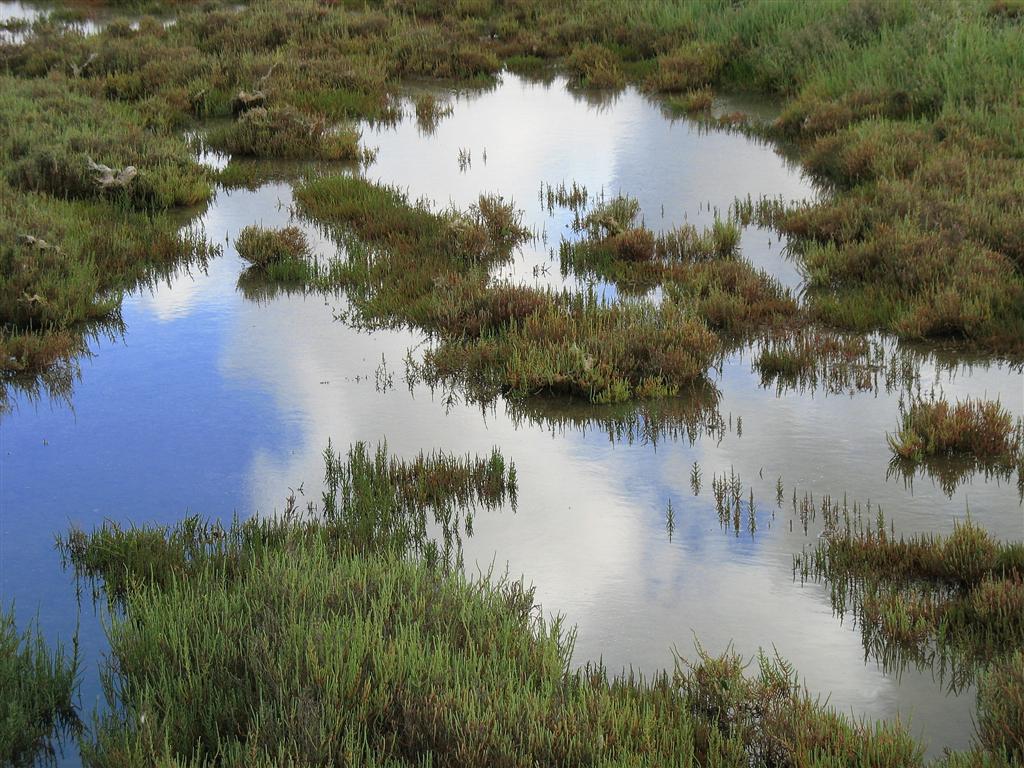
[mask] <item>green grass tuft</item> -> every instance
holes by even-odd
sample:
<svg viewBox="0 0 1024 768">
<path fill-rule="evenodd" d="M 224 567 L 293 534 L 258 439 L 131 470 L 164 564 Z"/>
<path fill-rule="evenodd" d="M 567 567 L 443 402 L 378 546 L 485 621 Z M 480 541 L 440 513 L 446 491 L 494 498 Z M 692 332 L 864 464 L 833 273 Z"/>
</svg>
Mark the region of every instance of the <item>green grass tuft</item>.
<svg viewBox="0 0 1024 768">
<path fill-rule="evenodd" d="M 54 757 L 54 739 L 67 734 L 78 734 L 81 725 L 73 700 L 77 687 L 78 661 L 76 656 L 68 657 L 62 648 L 49 649 L 37 628 L 31 627 L 22 634 L 16 630 L 13 610 L 0 615 L 0 706 L 0 764 L 14 767 L 31 766 Z"/>
<path fill-rule="evenodd" d="M 410 765 L 642 765 L 655 755 L 680 766 L 829 763 L 905 766 L 922 765 L 922 748 L 897 725 L 857 723 L 825 707 L 802 688 L 789 664 L 762 654 L 756 675 L 747 676 L 744 661 L 731 651 L 717 658 L 700 651 L 697 660 L 647 680 L 632 676 L 612 677 L 599 665 L 572 670 L 573 633 L 558 618 L 546 622 L 522 582 L 486 577 L 473 581 L 430 560 L 422 513 L 431 508 L 443 521 L 466 520 L 474 500 L 495 500 L 515 482 L 499 453 L 475 462 L 435 456 L 407 464 L 356 445 L 344 461 L 327 449 L 324 506 L 316 514 L 299 515 L 292 502 L 280 518 L 236 522 L 227 528 L 190 519 L 171 529 L 103 527 L 91 534 L 74 533 L 63 545 L 79 572 L 100 577 L 123 611 L 112 616 L 109 630 L 113 657 L 105 683 L 111 706 L 84 750 L 88 765 L 152 765 L 189 756 L 189 763 Z"/>
</svg>

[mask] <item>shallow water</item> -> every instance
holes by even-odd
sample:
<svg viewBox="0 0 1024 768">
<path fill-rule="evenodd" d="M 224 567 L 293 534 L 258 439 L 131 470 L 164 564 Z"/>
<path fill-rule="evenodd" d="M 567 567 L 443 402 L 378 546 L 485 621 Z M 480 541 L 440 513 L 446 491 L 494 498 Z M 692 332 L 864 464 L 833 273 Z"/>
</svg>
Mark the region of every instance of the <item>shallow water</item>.
<svg viewBox="0 0 1024 768">
<path fill-rule="evenodd" d="M 20 22 L 32 23 L 45 17 L 57 8 L 34 2 L 27 2 L 4 0 L 0 5 L 0 21 L 16 20 Z M 96 34 L 105 22 L 105 14 L 94 11 L 90 16 L 75 21 L 64 23 L 67 28 L 79 31 L 83 34 Z M 24 32 L 20 30 L 12 32 L 0 31 L 0 42 L 21 42 L 24 38 Z"/>
<path fill-rule="evenodd" d="M 61 570 L 52 539 L 73 524 L 88 529 L 104 521 L 173 522 L 188 512 L 214 516 L 272 512 L 293 487 L 317 499 L 324 445 L 387 439 L 392 451 L 406 455 L 433 449 L 484 454 L 497 445 L 519 470 L 519 508 L 477 515 L 464 551 L 467 569 L 507 571 L 534 584 L 545 612 L 563 613 L 577 627 L 576 662 L 601 659 L 611 668 L 653 671 L 672 664 L 672 647 L 692 658 L 695 638 L 715 654 L 731 643 L 745 655 L 773 647 L 793 662 L 809 687 L 843 711 L 870 718 L 903 718 L 933 753 L 967 746 L 972 735 L 973 690 L 952 696 L 930 670 L 885 671 L 864 655 L 858 630 L 833 615 L 827 587 L 793 578 L 792 557 L 821 530 L 791 524 L 793 491 L 880 504 L 899 532 L 948 532 L 965 511 L 1001 539 L 1024 538 L 1024 516 L 1015 483 L 976 477 L 949 496 L 930 477 L 889 478 L 886 433 L 896 426 L 899 394 L 884 389 L 848 395 L 766 389 L 752 370 L 750 351 L 732 353 L 715 376 L 723 429 L 613 440 L 602 421 L 624 412 L 553 403 L 482 408 L 403 382 L 403 358 L 423 340 L 413 332 L 358 332 L 335 320 L 343 299 L 281 294 L 259 302 L 246 299 L 235 287 L 242 266 L 231 243 L 246 224 L 281 225 L 289 221 L 291 185 L 280 180 L 251 191 L 220 191 L 199 221 L 226 252 L 203 273 L 184 274 L 125 299 L 125 338 L 99 343 L 69 401 L 31 402 L 20 394 L 0 425 L 0 601 L 15 604 L 21 624 L 37 615 L 48 637 L 69 639 L 79 624 L 84 662 L 83 704 L 87 713 L 100 696 L 96 665 L 105 647 L 100 623 L 87 599 L 79 616 L 72 578 Z M 561 285 L 557 259 L 549 258 L 572 215 L 549 211 L 537 196 L 542 183 L 580 182 L 590 190 L 636 195 L 650 227 L 658 229 L 686 220 L 706 226 L 738 196 L 769 194 L 797 200 L 817 194 L 794 166 L 767 144 L 666 117 L 658 106 L 631 90 L 605 101 L 573 96 L 560 81 L 545 87 L 507 75 L 499 88 L 456 98 L 453 112 L 428 136 L 410 118 L 393 127 L 365 128 L 365 141 L 380 152 L 364 173 L 444 204 L 468 205 L 482 192 L 498 192 L 523 207 L 526 223 L 548 237 L 526 247 L 509 272 L 514 279 Z M 998 396 L 1015 415 L 1024 414 L 1024 382 L 1019 371 L 993 362 L 949 367 L 925 352 L 919 368 L 922 389 L 938 387 L 949 396 Z M 711 491 L 711 477 L 733 469 L 757 498 L 758 532 L 721 530 Z M 772 234 L 752 228 L 743 234 L 743 255 L 796 289 L 801 277 Z M 324 256 L 336 253 L 312 225 L 301 223 Z M 692 463 L 701 466 L 704 487 L 696 496 L 689 486 Z M 666 508 L 671 501 L 675 524 L 671 539 L 666 529 Z M 460 171 L 458 149 L 468 149 L 473 162 Z M 781 509 L 774 502 L 780 476 L 786 493 Z"/>
<path fill-rule="evenodd" d="M 67 20 L 61 20 L 60 24 L 66 29 L 78 32 L 84 35 L 94 35 L 101 31 L 113 18 L 128 19 L 131 29 L 138 29 L 140 17 L 133 14 L 117 13 L 108 8 L 82 6 L 76 9 L 73 17 Z M 1 0 L 0 5 L 0 22 L 17 21 L 31 24 L 59 11 L 59 18 L 68 10 L 64 4 L 41 2 L 24 2 L 20 0 Z M 0 30 L 0 42 L 22 42 L 25 38 L 25 31 L 20 29 L 14 31 Z M 160 15 L 161 23 L 166 27 L 176 23 L 174 17 Z"/>
</svg>

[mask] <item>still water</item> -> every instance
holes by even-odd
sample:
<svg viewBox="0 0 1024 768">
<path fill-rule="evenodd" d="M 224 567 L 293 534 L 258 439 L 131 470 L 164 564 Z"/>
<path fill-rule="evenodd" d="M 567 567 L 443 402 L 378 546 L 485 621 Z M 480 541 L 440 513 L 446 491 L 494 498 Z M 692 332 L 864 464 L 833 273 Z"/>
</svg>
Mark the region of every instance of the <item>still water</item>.
<svg viewBox="0 0 1024 768">
<path fill-rule="evenodd" d="M 424 338 L 412 332 L 359 332 L 336 320 L 344 298 L 291 294 L 249 301 L 236 287 L 243 264 L 232 249 L 235 235 L 249 223 L 278 226 L 291 222 L 290 168 L 255 190 L 221 191 L 195 222 L 225 248 L 205 271 L 185 273 L 125 298 L 123 338 L 98 341 L 69 400 L 33 402 L 20 395 L 0 424 L 0 601 L 15 604 L 20 625 L 37 616 L 48 638 L 69 641 L 78 627 L 85 666 L 81 702 L 87 714 L 100 698 L 97 666 L 105 650 L 102 622 L 87 599 L 79 609 L 72 578 L 61 569 L 53 538 L 73 525 L 89 529 L 108 519 L 138 523 L 178 521 L 186 512 L 218 517 L 274 512 L 291 488 L 317 499 L 324 446 L 386 440 L 402 456 L 435 449 L 482 454 L 497 446 L 518 468 L 518 508 L 477 516 L 463 552 L 467 570 L 507 572 L 534 584 L 545 612 L 563 614 L 578 628 L 575 662 L 601 659 L 611 669 L 657 670 L 672 664 L 672 651 L 693 657 L 695 640 L 715 654 L 731 644 L 746 656 L 772 647 L 793 662 L 811 690 L 855 717 L 903 719 L 933 753 L 967 746 L 973 733 L 974 691 L 953 695 L 931 669 L 884 670 L 863 652 L 858 630 L 833 614 L 827 587 L 794 579 L 791 559 L 821 531 L 791 523 L 793 491 L 881 505 L 898 532 L 947 532 L 967 513 L 1001 539 L 1024 539 L 1024 518 L 1015 481 L 976 476 L 949 495 L 929 476 L 889 477 L 886 433 L 897 425 L 899 391 L 785 391 L 762 386 L 748 350 L 734 352 L 713 375 L 722 427 L 658 434 L 608 429 L 617 412 L 564 403 L 476 406 L 403 380 L 405 354 L 422 352 Z M 569 212 L 547 209 L 541 186 L 580 183 L 592 194 L 637 196 L 647 225 L 657 230 L 687 221 L 706 226 L 737 197 L 770 195 L 798 201 L 820 194 L 776 148 L 732 132 L 712 130 L 670 116 L 634 90 L 604 100 L 575 95 L 560 81 L 533 84 L 508 74 L 494 90 L 450 95 L 454 111 L 430 132 L 418 126 L 411 112 L 397 126 L 364 126 L 364 143 L 378 149 L 376 162 L 359 171 L 444 206 L 466 206 L 488 191 L 513 199 L 539 238 L 524 248 L 506 274 L 525 283 L 561 285 L 556 251 L 561 236 L 571 237 Z M 957 361 L 922 350 L 916 357 L 921 389 L 1000 399 L 1017 417 L 1024 413 L 1024 385 L 1020 370 L 994 361 Z M 710 478 L 734 470 L 757 499 L 757 532 L 722 530 L 715 510 Z M 749 227 L 743 234 L 742 255 L 798 292 L 802 277 L 774 234 Z M 332 258 L 337 250 L 312 224 L 300 222 L 321 254 Z M 695 461 L 704 478 L 696 495 L 689 479 Z M 669 503 L 675 519 L 671 537 L 666 526 Z M 785 501 L 775 504 L 780 477 Z"/>
</svg>

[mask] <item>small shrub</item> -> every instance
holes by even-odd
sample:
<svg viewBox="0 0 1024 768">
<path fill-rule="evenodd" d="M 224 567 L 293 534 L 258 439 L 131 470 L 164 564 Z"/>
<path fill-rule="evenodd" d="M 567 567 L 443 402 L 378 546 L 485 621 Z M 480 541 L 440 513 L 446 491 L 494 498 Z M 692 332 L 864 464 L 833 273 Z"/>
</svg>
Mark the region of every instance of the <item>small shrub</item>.
<svg viewBox="0 0 1024 768">
<path fill-rule="evenodd" d="M 902 413 L 900 430 L 888 438 L 891 449 L 900 458 L 919 462 L 927 457 L 967 455 L 984 462 L 1002 461 L 1012 464 L 1024 447 L 1022 427 L 998 401 L 968 399 L 951 404 L 943 399 L 917 399 Z"/>
<path fill-rule="evenodd" d="M 625 230 L 611 238 L 611 245 L 615 253 L 616 258 L 632 262 L 648 262 L 653 258 L 655 250 L 655 239 L 653 233 L 645 227 L 638 227 Z"/>
<path fill-rule="evenodd" d="M 656 70 L 646 81 L 647 87 L 656 91 L 673 93 L 696 92 L 715 81 L 725 63 L 724 55 L 718 46 L 712 43 L 692 42 L 684 45 L 672 52 L 658 57 Z"/>
<path fill-rule="evenodd" d="M 72 700 L 77 684 L 77 657 L 67 658 L 61 648 L 50 651 L 38 629 L 31 629 L 20 635 L 15 628 L 13 610 L 0 615 L 0 702 L 0 763 L 6 766 L 29 766 L 38 764 L 45 757 L 53 758 L 52 738 L 65 731 L 78 732 L 81 724 Z"/>
<path fill-rule="evenodd" d="M 684 113 L 691 114 L 709 111 L 713 105 L 714 99 L 714 93 L 710 87 L 706 86 L 689 90 L 677 96 L 673 96 L 667 99 L 667 103 L 670 108 Z"/>
<path fill-rule="evenodd" d="M 289 106 L 255 107 L 240 115 L 238 119 L 228 126 L 211 130 L 208 137 L 209 145 L 234 155 L 264 158 L 301 159 L 311 158 L 332 161 L 361 159 L 358 133 L 349 128 L 331 126 L 324 118 L 312 118 Z"/>
<path fill-rule="evenodd" d="M 566 60 L 566 66 L 571 74 L 571 83 L 577 87 L 586 88 L 619 89 L 625 84 L 625 78 L 613 53 L 604 46 L 596 44 L 588 44 L 575 48 Z"/>
<path fill-rule="evenodd" d="M 299 261 L 307 259 L 310 255 L 310 247 L 302 230 L 294 226 L 290 226 L 280 229 L 267 229 L 257 225 L 249 225 L 240 232 L 235 244 L 238 255 L 256 268 L 264 270 L 271 265 L 289 261 Z"/>
<path fill-rule="evenodd" d="M 945 540 L 941 555 L 947 573 L 949 577 L 963 584 L 972 585 L 978 583 L 984 575 L 988 574 L 995 568 L 999 550 L 998 545 L 987 532 L 969 520 L 962 522 L 957 521 L 954 526 L 954 532 Z"/>
</svg>

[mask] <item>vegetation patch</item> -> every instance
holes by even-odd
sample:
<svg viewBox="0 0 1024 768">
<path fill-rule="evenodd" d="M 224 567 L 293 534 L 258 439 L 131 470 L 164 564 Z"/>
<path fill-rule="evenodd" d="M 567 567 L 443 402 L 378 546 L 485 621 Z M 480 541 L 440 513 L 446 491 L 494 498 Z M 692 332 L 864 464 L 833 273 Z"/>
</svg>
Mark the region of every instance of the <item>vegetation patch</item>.
<svg viewBox="0 0 1024 768">
<path fill-rule="evenodd" d="M 687 224 L 656 235 L 643 225 L 636 199 L 621 196 L 596 204 L 586 215 L 576 214 L 575 228 L 582 236 L 576 240 L 562 239 L 559 253 L 562 273 L 606 280 L 631 293 L 645 293 L 656 287 L 662 287 L 666 298 L 700 318 L 711 328 L 733 335 L 784 323 L 798 315 L 797 304 L 787 291 L 768 275 L 755 269 L 738 255 L 740 231 L 732 221 L 717 221 L 703 232 Z"/>
<path fill-rule="evenodd" d="M 256 225 L 249 225 L 240 232 L 235 244 L 239 256 L 256 268 L 266 269 L 272 265 L 295 261 L 302 261 L 310 256 L 310 248 L 304 233 L 298 227 L 292 226 L 279 229 L 269 229 Z"/>
<path fill-rule="evenodd" d="M 304 232 L 296 226 L 272 229 L 256 225 L 250 225 L 243 228 L 236 239 L 235 245 L 238 255 L 250 265 L 239 278 L 239 284 L 243 290 L 257 291 L 261 288 L 289 284 L 304 285 L 316 279 L 320 267 L 312 252 Z"/>
<path fill-rule="evenodd" d="M 359 135 L 354 129 L 332 126 L 323 117 L 308 117 L 292 107 L 260 107 L 245 110 L 231 125 L 215 128 L 208 133 L 207 140 L 210 146 L 236 156 L 263 158 L 296 159 L 312 158 L 329 161 L 353 161 L 363 159 L 364 155 L 359 146 Z"/>
<path fill-rule="evenodd" d="M 575 294 L 528 288 L 491 280 L 487 269 L 508 259 L 514 247 L 527 236 L 512 205 L 494 197 L 482 197 L 470 211 L 434 213 L 422 205 L 411 205 L 400 192 L 346 176 L 316 179 L 295 190 L 307 216 L 332 226 L 348 252 L 347 263 L 334 266 L 320 284 L 345 288 L 361 323 L 405 324 L 435 334 L 439 343 L 426 354 L 424 375 L 435 381 L 459 381 L 482 399 L 504 392 L 522 396 L 547 392 L 577 395 L 598 403 L 664 396 L 705 375 L 717 347 L 715 336 L 681 306 L 669 301 L 656 306 L 647 302 L 608 304 L 590 293 Z"/>
<path fill-rule="evenodd" d="M 187 754 L 198 762 L 252 760 L 258 763 L 404 765 L 431 763 L 451 766 L 640 763 L 657 753 L 683 765 L 799 764 L 814 759 L 893 766 L 922 765 L 922 750 L 898 725 L 862 725 L 824 707 L 798 684 L 793 669 L 779 659 L 761 655 L 756 675 L 747 676 L 745 662 L 733 652 L 716 658 L 705 653 L 651 679 L 612 677 L 598 665 L 572 671 L 572 635 L 559 620 L 545 621 L 523 583 L 489 578 L 473 581 L 431 559 L 417 510 L 432 507 L 466 521 L 472 504 L 508 490 L 514 482 L 499 455 L 480 461 L 424 458 L 410 465 L 356 446 L 344 461 L 328 451 L 323 511 L 303 516 L 291 504 L 277 519 L 235 521 L 229 528 L 190 520 L 170 529 L 103 527 L 91 534 L 74 533 L 64 546 L 78 572 L 101 578 L 124 611 L 111 617 L 112 664 L 106 686 L 112 705 L 85 751 L 89 765 L 149 765 Z"/>
<path fill-rule="evenodd" d="M 690 90 L 680 95 L 666 97 L 666 104 L 672 110 L 692 115 L 709 112 L 713 106 L 714 98 L 713 92 L 708 86 Z"/>
<path fill-rule="evenodd" d="M 816 548 L 795 557 L 794 570 L 827 580 L 831 584 L 833 605 L 839 613 L 852 612 L 860 626 L 865 648 L 887 665 L 897 668 L 910 661 L 922 666 L 938 666 L 952 674 L 951 685 L 956 689 L 974 680 L 981 670 L 1024 647 L 1024 548 L 1018 543 L 999 543 L 969 519 L 957 523 L 949 537 L 933 536 L 897 537 L 886 528 L 882 512 L 878 511 L 875 529 L 857 505 L 852 509 L 829 500 L 822 504 L 826 530 Z M 1012 724 L 1003 724 L 1012 733 L 1018 733 Z"/>
<path fill-rule="evenodd" d="M 703 379 L 718 348 L 717 338 L 703 324 L 671 301 L 656 305 L 645 302 L 604 302 L 590 293 L 578 295 L 540 291 L 533 294 L 539 303 L 525 318 L 467 341 L 444 343 L 426 353 L 425 363 L 429 379 L 467 383 L 471 392 L 481 398 L 498 391 L 521 397 L 548 393 L 582 397 L 596 404 L 675 396 L 681 386 Z M 493 290 L 503 290 L 499 283 Z"/>
<path fill-rule="evenodd" d="M 763 91 L 787 100 L 779 121 L 758 131 L 795 143 L 809 171 L 835 188 L 814 203 L 775 209 L 770 222 L 791 237 L 810 278 L 809 317 L 826 325 L 859 332 L 880 328 L 905 337 L 950 339 L 984 351 L 1020 355 L 1024 336 L 1023 205 L 1019 91 L 1024 64 L 1016 2 L 975 3 L 963 8 L 829 1 L 815 8 L 794 0 L 733 5 L 597 2 L 442 5 L 407 1 L 380 8 L 291 0 L 277 3 L 178 5 L 173 18 L 118 19 L 124 7 L 114 2 L 93 34 L 67 22 L 87 18 L 92 9 L 57 12 L 16 28 L 19 36 L 2 40 L 4 178 L 10 190 L 156 211 L 201 202 L 210 194 L 203 174 L 172 133 L 210 117 L 234 120 L 210 130 L 211 143 L 241 156 L 364 159 L 351 119 L 396 120 L 402 79 L 425 77 L 491 83 L 505 60 L 540 70 L 563 69 L 578 86 L 615 88 L 632 81 L 691 110 L 705 108 L 712 90 Z M 777 321 L 785 306 L 748 268 L 714 262 L 694 270 L 700 293 L 685 292 L 705 319 L 728 330 Z M 33 327 L 31 342 L 12 323 L 4 323 L 5 370 L 29 370 L 66 362 L 85 346 L 71 343 L 73 322 L 60 331 Z M 625 262 L 644 264 L 650 238 L 638 230 L 613 236 Z M 89 270 L 89 256 L 38 231 L 26 234 L 63 248 L 76 269 Z M 106 269 L 104 282 L 129 285 L 139 273 Z M 741 311 L 742 302 L 769 305 L 753 312 Z M 641 268 L 636 290 L 649 283 L 646 266 Z"/>
<path fill-rule="evenodd" d="M 617 57 L 605 46 L 598 44 L 587 44 L 576 48 L 566 57 L 565 65 L 571 74 L 570 83 L 578 88 L 620 89 L 625 85 L 626 79 L 620 67 Z"/>
<path fill-rule="evenodd" d="M 1024 760 L 1024 651 L 1017 650 L 1006 660 L 992 666 L 979 682 L 978 701 L 978 726 L 979 740 L 988 751 L 1010 764 L 1018 764 Z"/>
<path fill-rule="evenodd" d="M 163 270 L 208 258 L 217 249 L 165 211 L 172 207 L 191 206 L 205 201 L 212 190 L 183 140 L 141 129 L 129 109 L 115 104 L 99 103 L 78 93 L 73 83 L 60 77 L 36 81 L 4 76 L 0 90 L 0 139 L 3 150 L 0 179 L 0 374 L 5 400 L 9 386 L 33 390 L 39 381 L 67 384 L 74 376 L 75 359 L 86 351 L 88 334 L 117 327 L 121 292 Z"/>
<path fill-rule="evenodd" d="M 950 404 L 946 399 L 933 398 L 929 399 L 918 398 L 902 410 L 900 430 L 894 435 L 889 436 L 889 444 L 897 458 L 918 461 L 931 457 L 967 455 L 983 462 L 1015 463 L 1024 446 L 1024 426 L 997 401 L 969 399 Z"/>
<path fill-rule="evenodd" d="M 937 479 L 945 493 L 951 496 L 962 483 L 977 473 L 1009 481 L 1016 471 L 1018 487 L 1024 499 L 1024 425 L 997 401 L 970 398 L 952 404 L 934 395 L 930 398 L 915 397 L 907 407 L 901 400 L 900 423 L 896 432 L 886 436 L 893 453 L 889 473 L 900 475 L 909 483 L 919 471 Z"/>
<path fill-rule="evenodd" d="M 18 767 L 35 765 L 46 759 L 53 759 L 55 740 L 64 735 L 75 735 L 81 730 L 81 724 L 73 700 L 77 687 L 78 661 L 76 656 L 68 657 L 62 648 L 50 649 L 37 628 L 30 628 L 21 634 L 16 628 L 12 609 L 0 615 L 0 690 L 4 691 L 0 705 L 0 761 L 6 766 Z"/>
</svg>

